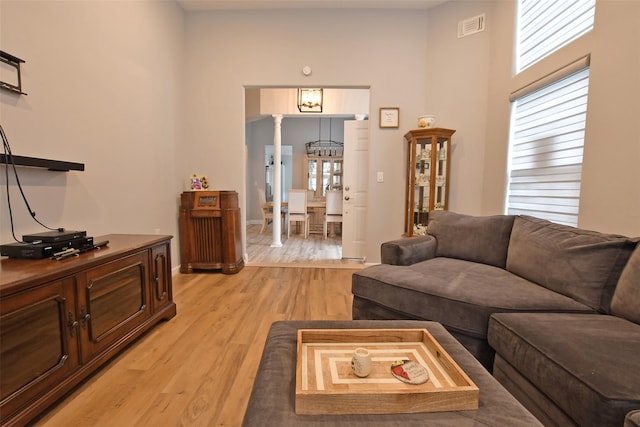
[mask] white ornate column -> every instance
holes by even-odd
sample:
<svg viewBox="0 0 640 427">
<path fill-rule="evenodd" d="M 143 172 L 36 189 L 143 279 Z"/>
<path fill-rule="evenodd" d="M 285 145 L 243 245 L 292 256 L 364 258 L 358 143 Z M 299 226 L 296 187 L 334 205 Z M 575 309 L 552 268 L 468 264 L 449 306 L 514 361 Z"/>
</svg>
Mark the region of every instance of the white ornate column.
<svg viewBox="0 0 640 427">
<path fill-rule="evenodd" d="M 274 119 L 274 188 L 273 195 L 273 227 L 272 225 L 273 237 L 271 247 L 282 247 L 281 236 L 281 206 L 282 182 L 281 171 L 282 167 L 281 156 L 281 124 L 283 115 L 271 115 Z"/>
</svg>

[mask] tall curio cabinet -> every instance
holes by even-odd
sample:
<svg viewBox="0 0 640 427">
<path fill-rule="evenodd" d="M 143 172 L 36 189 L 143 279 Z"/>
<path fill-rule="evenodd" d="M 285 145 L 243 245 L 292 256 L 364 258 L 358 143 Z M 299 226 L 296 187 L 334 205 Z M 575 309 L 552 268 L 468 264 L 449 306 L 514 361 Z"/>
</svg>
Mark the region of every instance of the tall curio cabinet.
<svg viewBox="0 0 640 427">
<path fill-rule="evenodd" d="M 408 146 L 406 170 L 405 213 L 404 236 L 411 236 L 425 234 L 428 217 L 428 213 L 433 210 L 448 210 L 450 175 L 451 139 L 456 130 L 440 128 L 423 128 L 409 131 L 404 137 Z"/>
</svg>

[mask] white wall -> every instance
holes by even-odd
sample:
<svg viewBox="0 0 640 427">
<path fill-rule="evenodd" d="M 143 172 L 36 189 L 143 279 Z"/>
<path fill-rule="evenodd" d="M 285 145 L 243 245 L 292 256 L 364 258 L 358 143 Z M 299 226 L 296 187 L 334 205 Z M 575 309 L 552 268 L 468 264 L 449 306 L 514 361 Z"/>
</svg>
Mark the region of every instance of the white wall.
<svg viewBox="0 0 640 427">
<path fill-rule="evenodd" d="M 436 115 L 436 126 L 457 130 L 452 139 L 451 175 L 449 209 L 455 211 L 477 215 L 482 213 L 485 135 L 487 106 L 490 97 L 489 90 L 489 70 L 491 59 L 489 52 L 491 45 L 491 32 L 497 23 L 492 14 L 491 2 L 467 1 L 454 1 L 435 8 L 429 16 L 428 24 L 427 51 L 429 63 L 427 70 L 427 109 L 424 113 Z M 487 29 L 483 32 L 463 38 L 457 39 L 457 26 L 459 21 L 475 16 L 485 12 Z"/>
<path fill-rule="evenodd" d="M 28 96 L 19 96 L 3 90 L 0 94 L 0 119 L 15 154 L 85 163 L 85 171 L 64 173 L 23 167 L 18 170 L 23 187 L 37 218 L 49 226 L 85 230 L 92 236 L 115 233 L 162 234 L 176 234 L 178 210 L 177 203 L 183 176 L 176 172 L 175 158 L 178 151 L 182 75 L 183 11 L 173 2 L 140 1 L 130 2 L 98 1 L 21 1 L 3 0 L 1 4 L 0 38 L 2 49 L 23 59 L 23 87 Z M 15 182 L 11 177 L 10 187 L 16 236 L 45 231 L 31 219 L 22 204 Z M 1 228 L 1 243 L 12 242 L 6 198 L 5 179 L 2 175 Z M 175 238 L 172 252 L 178 253 Z"/>
<path fill-rule="evenodd" d="M 512 65 L 515 2 L 494 1 L 480 2 L 452 1 L 433 9 L 429 16 L 428 49 L 430 64 L 441 63 L 440 67 L 430 66 L 427 85 L 429 113 L 437 115 L 439 124 L 457 129 L 454 139 L 450 209 L 473 214 L 490 214 L 503 213 L 504 208 L 510 103 L 508 99 L 509 93 L 587 54 L 592 55 L 580 209 L 578 221 L 579 227 L 640 237 L 640 175 L 637 171 L 640 163 L 640 134 L 635 120 L 640 116 L 640 39 L 640 2 L 597 0 L 594 30 L 546 59 L 515 76 Z M 457 39 L 454 29 L 458 21 L 486 12 L 486 31 L 463 39 Z"/>
<path fill-rule="evenodd" d="M 317 113 L 300 112 L 297 105 L 298 99 L 298 88 L 262 88 L 260 91 L 260 111 L 262 115 L 283 114 L 281 115 L 306 117 L 313 116 L 350 115 L 358 114 L 365 115 L 369 113 L 369 90 L 365 88 L 324 88 L 322 100 L 323 110 Z M 249 95 L 246 98 L 247 102 L 251 99 Z M 253 90 L 247 90 L 248 94 Z"/>
<path fill-rule="evenodd" d="M 592 53 L 589 94 L 579 221 L 578 226 L 635 236 L 640 236 L 640 134 L 638 123 L 640 113 L 640 1 L 604 1 L 597 1 L 596 20 L 590 47 Z"/>
<path fill-rule="evenodd" d="M 243 167 L 244 121 L 244 87 L 293 86 L 370 87 L 371 103 L 370 211 L 367 256 L 368 261 L 378 261 L 380 242 L 401 236 L 403 227 L 404 151 L 403 135 L 407 130 L 416 126 L 418 116 L 425 113 L 426 75 L 428 59 L 426 48 L 428 11 L 350 10 L 276 10 L 278 11 L 202 12 L 187 14 L 186 62 L 187 66 L 186 91 L 189 95 L 186 107 L 186 129 L 182 153 L 190 154 L 183 157 L 177 174 L 186 175 L 195 171 L 207 174 L 215 188 L 239 190 L 242 206 L 245 199 L 255 197 L 244 192 L 246 172 Z M 400 106 L 400 129 L 379 129 L 377 120 L 379 107 Z M 385 183 L 375 183 L 375 171 L 385 171 Z M 306 65 L 312 66 L 313 74 L 306 78 L 300 70 Z"/>
</svg>

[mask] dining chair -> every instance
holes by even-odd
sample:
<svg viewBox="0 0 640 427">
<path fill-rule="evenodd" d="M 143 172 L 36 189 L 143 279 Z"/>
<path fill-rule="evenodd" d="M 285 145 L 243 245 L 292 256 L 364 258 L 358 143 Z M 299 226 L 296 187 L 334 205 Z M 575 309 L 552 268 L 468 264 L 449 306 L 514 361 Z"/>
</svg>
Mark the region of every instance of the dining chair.
<svg viewBox="0 0 640 427">
<path fill-rule="evenodd" d="M 312 224 L 316 222 L 315 218 L 316 216 L 316 210 L 313 208 L 309 208 L 308 206 L 308 212 L 311 218 L 310 221 L 311 225 Z M 307 203 L 308 205 L 310 201 L 315 199 L 316 198 L 315 191 L 313 190 L 308 190 L 307 188 Z"/>
<path fill-rule="evenodd" d="M 287 237 L 290 237 L 291 223 L 294 222 L 304 222 L 304 235 L 307 239 L 309 231 L 309 219 L 310 215 L 307 211 L 307 191 L 302 189 L 288 189 L 288 224 Z"/>
<path fill-rule="evenodd" d="M 258 188 L 259 201 L 263 220 L 261 229 L 259 234 L 262 234 L 266 229 L 268 227 L 269 221 L 273 221 L 273 209 L 267 205 L 266 197 L 264 189 Z M 284 214 L 285 213 L 281 212 L 280 220 L 284 222 Z"/>
<path fill-rule="evenodd" d="M 343 219 L 342 212 L 343 208 L 343 204 L 342 191 L 338 190 L 328 190 L 326 193 L 326 205 L 324 222 L 323 229 L 325 240 L 328 236 L 328 223 L 342 223 Z"/>
</svg>

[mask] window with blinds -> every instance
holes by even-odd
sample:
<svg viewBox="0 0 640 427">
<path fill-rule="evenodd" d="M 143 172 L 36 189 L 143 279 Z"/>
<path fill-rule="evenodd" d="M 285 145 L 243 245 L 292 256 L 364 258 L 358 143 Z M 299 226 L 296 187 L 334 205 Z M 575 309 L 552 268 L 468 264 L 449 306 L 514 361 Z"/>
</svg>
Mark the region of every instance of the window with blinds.
<svg viewBox="0 0 640 427">
<path fill-rule="evenodd" d="M 518 0 L 518 15 L 517 68 L 519 72 L 552 53 L 594 28 L 595 0 Z"/>
<path fill-rule="evenodd" d="M 509 164 L 509 181 L 507 195 L 507 214 L 525 214 L 547 219 L 554 222 L 576 226 L 579 206 L 585 123 L 586 119 L 589 76 L 589 68 L 587 67 L 519 97 L 512 104 Z"/>
</svg>

